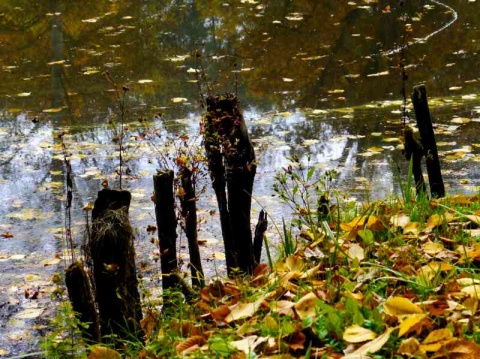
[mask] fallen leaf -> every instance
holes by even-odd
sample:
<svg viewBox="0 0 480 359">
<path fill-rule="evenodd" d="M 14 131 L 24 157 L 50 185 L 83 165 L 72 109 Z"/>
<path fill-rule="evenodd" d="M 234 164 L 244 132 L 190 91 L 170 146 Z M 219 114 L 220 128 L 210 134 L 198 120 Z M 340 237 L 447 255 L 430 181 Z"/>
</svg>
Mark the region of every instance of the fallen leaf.
<svg viewBox="0 0 480 359">
<path fill-rule="evenodd" d="M 301 297 L 294 306 L 295 311 L 300 318 L 303 319 L 309 317 L 314 317 L 315 315 L 315 310 L 317 303 L 321 300 L 312 292 L 311 292 Z"/>
<path fill-rule="evenodd" d="M 423 320 L 426 316 L 425 314 L 410 314 L 403 317 L 400 324 L 398 336 L 401 337 L 406 334 L 410 332 L 415 326 Z"/>
<path fill-rule="evenodd" d="M 349 343 L 356 343 L 365 342 L 365 341 L 374 339 L 378 336 L 377 335 L 376 333 L 369 329 L 364 328 L 358 325 L 352 325 L 348 327 L 344 330 L 343 336 L 343 340 L 344 340 Z"/>
<path fill-rule="evenodd" d="M 96 345 L 90 349 L 90 352 L 87 358 L 90 359 L 122 359 L 122 357 L 116 350 L 108 348 L 104 346 L 98 345 Z"/>
<path fill-rule="evenodd" d="M 391 297 L 383 304 L 384 310 L 388 315 L 395 316 L 403 315 L 408 314 L 422 314 L 423 312 L 421 308 L 407 299 L 403 297 Z"/>
</svg>

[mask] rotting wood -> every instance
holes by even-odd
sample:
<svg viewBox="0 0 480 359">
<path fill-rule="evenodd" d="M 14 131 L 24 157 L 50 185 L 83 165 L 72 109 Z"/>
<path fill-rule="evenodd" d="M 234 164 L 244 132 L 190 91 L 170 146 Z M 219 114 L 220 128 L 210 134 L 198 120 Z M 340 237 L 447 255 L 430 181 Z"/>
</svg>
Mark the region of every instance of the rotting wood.
<svg viewBox="0 0 480 359">
<path fill-rule="evenodd" d="M 421 84 L 421 85 L 414 86 L 412 96 L 411 96 L 413 104 L 421 142 L 425 158 L 429 182 L 431 195 L 434 198 L 440 198 L 445 196 L 445 191 L 438 154 L 433 127 L 428 104 L 426 89 L 425 85 Z"/>
<path fill-rule="evenodd" d="M 416 141 L 414 137 L 413 130 L 410 126 L 406 126 L 403 131 L 404 143 L 404 151 L 405 157 L 408 161 L 412 161 L 412 170 L 414 177 L 415 185 L 417 196 L 421 195 L 426 193 L 426 185 L 423 176 L 421 165 L 421 160 L 423 156 L 423 150 L 420 144 Z"/>
<path fill-rule="evenodd" d="M 222 96 L 209 96 L 206 100 L 207 110 L 203 118 L 204 141 L 212 184 L 216 194 L 220 214 L 222 231 L 225 249 L 228 275 L 233 275 L 234 268 L 238 267 L 240 273 L 251 274 L 255 266 L 255 262 L 251 227 L 251 203 L 254 178 L 256 173 L 255 153 L 249 137 L 245 122 L 236 96 L 232 94 L 226 94 Z"/>
<path fill-rule="evenodd" d="M 260 264 L 261 254 L 264 237 L 266 231 L 268 227 L 267 212 L 262 209 L 259 214 L 257 224 L 255 228 L 254 240 L 253 244 L 255 264 L 256 265 Z"/>
<path fill-rule="evenodd" d="M 174 172 L 171 170 L 163 170 L 153 176 L 154 188 L 153 200 L 155 204 L 155 213 L 157 222 L 162 278 L 162 287 L 164 292 L 178 287 L 178 277 L 174 274 L 178 272 L 178 265 L 176 244 L 177 242 L 177 220 L 175 212 L 175 205 L 173 185 L 174 177 Z"/>
<path fill-rule="evenodd" d="M 189 265 L 191 269 L 192 283 L 194 287 L 200 288 L 204 287 L 205 283 L 198 242 L 197 221 L 196 196 L 195 190 L 192 179 L 193 174 L 191 170 L 184 166 L 180 170 L 178 175 L 182 192 L 179 196 L 181 207 L 181 213 L 185 223 L 185 232 L 188 242 L 190 261 Z"/>
<path fill-rule="evenodd" d="M 89 327 L 81 327 L 83 337 L 88 341 L 95 342 L 101 342 L 100 325 L 93 294 L 90 279 L 86 272 L 82 263 L 77 261 L 73 263 L 66 269 L 65 278 L 68 295 L 74 311 L 82 323 L 87 323 Z"/>
<path fill-rule="evenodd" d="M 98 305 L 102 337 L 113 334 L 118 338 L 109 337 L 118 344 L 118 339 L 125 339 L 132 335 L 142 338 L 139 322 L 142 317 L 140 297 L 138 290 L 138 282 L 136 274 L 134 242 L 134 233 L 130 223 L 128 212 L 131 199 L 131 193 L 127 191 L 119 191 L 108 189 L 104 189 L 99 192 L 92 213 L 92 235 L 88 244 L 93 266 L 93 274 L 95 285 L 95 298 Z"/>
</svg>

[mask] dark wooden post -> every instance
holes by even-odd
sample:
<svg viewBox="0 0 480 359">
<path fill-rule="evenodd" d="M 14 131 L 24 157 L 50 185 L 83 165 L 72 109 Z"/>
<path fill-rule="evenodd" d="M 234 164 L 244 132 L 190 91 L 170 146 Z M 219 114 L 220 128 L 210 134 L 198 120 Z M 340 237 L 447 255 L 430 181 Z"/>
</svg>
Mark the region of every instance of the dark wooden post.
<svg viewBox="0 0 480 359">
<path fill-rule="evenodd" d="M 254 253 L 255 265 L 260 264 L 261 254 L 263 243 L 265 233 L 268 227 L 267 213 L 262 209 L 259 214 L 257 224 L 255 228 L 254 241 Z"/>
<path fill-rule="evenodd" d="M 204 140 L 209 166 L 210 174 L 217 197 L 222 225 L 222 231 L 225 248 L 228 274 L 232 275 L 232 271 L 236 266 L 243 274 L 252 274 L 255 264 L 251 226 L 251 206 L 253 183 L 256 172 L 255 153 L 249 137 L 245 122 L 240 110 L 237 97 L 231 93 L 216 97 L 210 96 L 206 99 L 207 105 L 207 111 L 203 118 Z M 225 186 L 228 190 L 225 196 Z"/>
<path fill-rule="evenodd" d="M 114 334 L 120 338 L 126 339 L 133 334 L 141 339 L 140 321 L 142 317 L 140 297 L 138 290 L 138 282 L 136 274 L 134 242 L 134 232 L 128 216 L 128 211 L 132 195 L 128 191 L 104 189 L 98 193 L 92 213 L 92 234 L 89 244 L 89 252 L 92 258 L 95 287 L 95 298 L 98 305 L 102 336 Z"/>
<path fill-rule="evenodd" d="M 160 257 L 162 276 L 162 289 L 167 292 L 163 295 L 165 299 L 168 295 L 168 290 L 176 288 L 179 284 L 178 275 L 178 264 L 176 251 L 177 229 L 177 221 L 175 209 L 173 183 L 174 179 L 174 172 L 171 170 L 163 170 L 153 176 L 154 188 L 154 193 L 153 200 L 155 204 L 155 212 L 157 224 L 160 252 Z"/>
<path fill-rule="evenodd" d="M 412 97 L 416 119 L 419 131 L 424 154 L 425 156 L 431 194 L 433 198 L 440 198 L 445 196 L 445 191 L 438 154 L 430 113 L 428 105 L 427 96 L 425 85 L 421 84 L 421 85 L 414 86 Z"/>
<path fill-rule="evenodd" d="M 90 279 L 85 270 L 81 262 L 73 262 L 66 270 L 65 279 L 69 297 L 73 310 L 76 314 L 82 323 L 88 323 L 88 327 L 86 328 L 81 327 L 82 331 L 83 337 L 92 342 L 101 342 L 100 327 L 99 318 L 97 313 Z"/>
<path fill-rule="evenodd" d="M 198 242 L 197 221 L 196 195 L 192 180 L 192 171 L 183 165 L 178 174 L 180 180 L 180 184 L 183 191 L 179 196 L 181 207 L 181 213 L 185 223 L 185 232 L 187 237 L 189 249 L 190 264 L 192 279 L 192 285 L 198 288 L 202 288 L 205 284 Z"/>
<path fill-rule="evenodd" d="M 408 161 L 412 161 L 412 170 L 414 177 L 417 196 L 426 193 L 426 185 L 423 176 L 421 165 L 421 160 L 423 156 L 423 151 L 422 147 L 418 144 L 414 137 L 413 130 L 410 126 L 406 126 L 403 132 L 404 136 L 404 152 L 405 156 Z"/>
</svg>

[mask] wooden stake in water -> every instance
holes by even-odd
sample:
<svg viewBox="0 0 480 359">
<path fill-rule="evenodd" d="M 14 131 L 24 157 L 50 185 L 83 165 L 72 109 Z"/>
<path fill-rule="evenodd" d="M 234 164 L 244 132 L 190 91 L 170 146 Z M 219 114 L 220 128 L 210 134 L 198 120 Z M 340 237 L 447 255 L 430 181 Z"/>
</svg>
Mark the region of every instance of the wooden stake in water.
<svg viewBox="0 0 480 359">
<path fill-rule="evenodd" d="M 440 198 L 445 196 L 445 191 L 438 154 L 432 122 L 428 105 L 425 85 L 421 84 L 421 85 L 414 86 L 412 96 L 411 96 L 414 107 L 418 127 L 421 139 L 421 142 L 426 160 L 426 164 L 430 187 L 431 195 L 434 198 Z"/>
</svg>

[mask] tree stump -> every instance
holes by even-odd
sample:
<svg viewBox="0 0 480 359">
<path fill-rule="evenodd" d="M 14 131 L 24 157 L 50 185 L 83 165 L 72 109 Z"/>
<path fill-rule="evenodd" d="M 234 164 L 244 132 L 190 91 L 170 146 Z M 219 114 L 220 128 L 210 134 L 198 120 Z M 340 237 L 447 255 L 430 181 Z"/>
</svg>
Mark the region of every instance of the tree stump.
<svg viewBox="0 0 480 359">
<path fill-rule="evenodd" d="M 133 334 L 140 338 L 141 332 L 139 324 L 142 317 L 140 297 L 137 286 L 138 282 L 136 274 L 134 240 L 134 234 L 128 215 L 128 211 L 131 199 L 131 192 L 105 189 L 99 192 L 92 213 L 92 234 L 89 244 L 89 252 L 92 258 L 95 289 L 95 298 L 98 305 L 102 336 L 114 334 L 120 338 L 126 339 Z"/>
<path fill-rule="evenodd" d="M 206 99 L 207 109 L 202 121 L 204 132 L 204 145 L 206 150 L 210 175 L 215 192 L 220 213 L 222 232 L 224 242 L 228 275 L 232 275 L 234 268 L 238 267 L 241 273 L 251 274 L 255 266 L 255 262 L 251 227 L 251 199 L 256 168 L 254 148 L 249 138 L 245 122 L 236 96 L 232 94 L 227 94 L 223 96 L 211 96 Z"/>
</svg>

